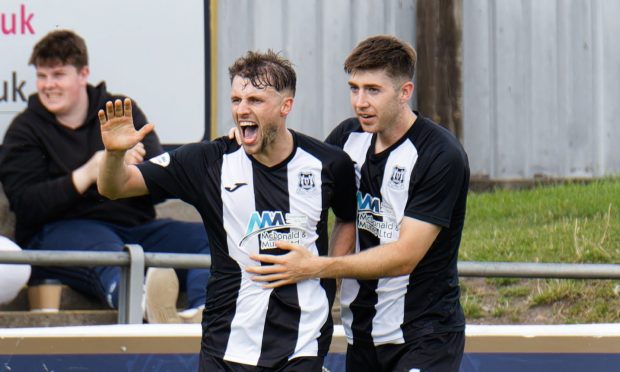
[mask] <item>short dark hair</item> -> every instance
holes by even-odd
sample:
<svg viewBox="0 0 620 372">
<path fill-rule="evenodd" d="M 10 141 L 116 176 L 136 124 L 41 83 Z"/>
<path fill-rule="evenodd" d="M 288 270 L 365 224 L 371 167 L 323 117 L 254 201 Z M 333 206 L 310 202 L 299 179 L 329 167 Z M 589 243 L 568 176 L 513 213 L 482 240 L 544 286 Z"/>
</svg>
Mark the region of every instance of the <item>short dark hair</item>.
<svg viewBox="0 0 620 372">
<path fill-rule="evenodd" d="M 71 65 L 75 66 L 78 70 L 88 65 L 88 55 L 86 45 L 84 39 L 72 31 L 68 30 L 56 30 L 49 33 L 45 36 L 34 46 L 29 62 L 30 65 L 39 66 Z"/>
<path fill-rule="evenodd" d="M 357 71 L 372 70 L 385 70 L 388 75 L 393 78 L 405 77 L 412 81 L 415 71 L 415 66 L 417 59 L 417 55 L 414 48 L 408 43 L 390 35 L 378 35 L 369 37 L 358 44 L 352 51 L 344 62 L 344 69 L 347 75 Z"/>
<path fill-rule="evenodd" d="M 271 86 L 277 91 L 290 90 L 294 97 L 296 88 L 296 74 L 291 62 L 277 53 L 270 49 L 264 53 L 257 51 L 248 51 L 245 56 L 239 58 L 228 68 L 231 84 L 236 75 L 249 80 L 254 87 L 261 89 Z"/>
</svg>

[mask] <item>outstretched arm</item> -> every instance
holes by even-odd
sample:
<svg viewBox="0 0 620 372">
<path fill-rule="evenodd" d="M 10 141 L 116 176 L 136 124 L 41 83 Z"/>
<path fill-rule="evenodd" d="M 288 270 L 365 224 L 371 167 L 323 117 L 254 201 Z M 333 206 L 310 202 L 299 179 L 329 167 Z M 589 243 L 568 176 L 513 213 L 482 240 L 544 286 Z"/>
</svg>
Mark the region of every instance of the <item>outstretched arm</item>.
<svg viewBox="0 0 620 372">
<path fill-rule="evenodd" d="M 274 265 L 268 266 L 253 266 L 246 269 L 250 273 L 258 274 L 253 279 L 259 282 L 266 282 L 265 287 L 272 288 L 294 283 L 310 278 L 342 278 L 375 279 L 383 277 L 390 277 L 410 274 L 422 259 L 437 237 L 441 228 L 435 225 L 404 216 L 398 241 L 371 248 L 356 254 L 334 257 L 321 257 L 315 256 L 302 247 L 284 242 L 278 242 L 277 247 L 290 250 L 287 254 L 278 256 L 270 255 L 253 255 L 252 259 Z"/>
<path fill-rule="evenodd" d="M 106 149 L 102 159 L 97 182 L 99 193 L 111 199 L 123 198 L 148 194 L 148 190 L 141 173 L 136 166 L 126 164 L 124 160 L 126 152 L 141 142 L 146 135 L 153 130 L 153 124 L 146 124 L 138 132 L 133 125 L 131 100 L 126 98 L 124 103 L 117 99 L 114 103 L 107 101 L 105 110 L 100 110 L 98 114 L 101 126 L 102 141 Z"/>
</svg>

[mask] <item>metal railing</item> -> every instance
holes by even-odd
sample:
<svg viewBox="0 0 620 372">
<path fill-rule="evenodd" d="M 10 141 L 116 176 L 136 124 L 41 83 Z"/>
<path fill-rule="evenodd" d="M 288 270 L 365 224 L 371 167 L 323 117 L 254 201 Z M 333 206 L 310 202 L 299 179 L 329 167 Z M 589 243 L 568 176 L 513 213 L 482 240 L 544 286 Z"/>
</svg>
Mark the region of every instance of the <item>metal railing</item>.
<svg viewBox="0 0 620 372">
<path fill-rule="evenodd" d="M 15 264 L 29 264 L 35 266 L 119 266 L 121 270 L 121 277 L 119 283 L 118 312 L 118 324 L 141 324 L 143 318 L 142 305 L 144 274 L 145 267 L 200 268 L 209 268 L 212 262 L 209 255 L 162 253 L 145 253 L 140 245 L 130 244 L 125 246 L 125 252 L 52 251 L 40 250 L 6 251 L 0 251 L 0 263 Z"/>
<path fill-rule="evenodd" d="M 145 267 L 163 267 L 187 269 L 192 268 L 209 268 L 211 264 L 211 257 L 207 255 L 164 253 L 144 253 L 142 248 L 138 245 L 126 245 L 124 252 L 49 251 L 26 250 L 22 251 L 0 251 L 0 263 L 17 264 L 28 264 L 36 266 L 119 266 L 122 272 L 119 286 L 118 323 L 125 324 L 137 324 L 142 323 L 142 311 L 141 306 L 143 291 L 144 271 Z M 590 264 L 544 263 L 494 262 L 478 262 L 464 261 L 458 263 L 459 275 L 465 277 L 499 277 L 532 278 L 589 279 L 620 279 L 620 264 Z"/>
<path fill-rule="evenodd" d="M 458 263 L 458 271 L 460 276 L 469 277 L 502 277 L 525 278 L 548 278 L 571 279 L 620 279 L 620 264 L 589 264 L 559 263 L 533 263 L 511 262 L 478 262 L 464 261 Z"/>
</svg>

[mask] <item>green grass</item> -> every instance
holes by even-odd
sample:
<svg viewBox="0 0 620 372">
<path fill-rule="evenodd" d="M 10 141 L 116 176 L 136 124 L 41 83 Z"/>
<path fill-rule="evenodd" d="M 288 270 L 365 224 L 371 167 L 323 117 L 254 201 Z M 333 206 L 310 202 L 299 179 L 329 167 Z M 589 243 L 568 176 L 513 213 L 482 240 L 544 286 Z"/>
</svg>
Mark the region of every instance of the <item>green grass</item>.
<svg viewBox="0 0 620 372">
<path fill-rule="evenodd" d="M 517 191 L 501 190 L 485 193 L 469 193 L 468 207 L 460 252 L 460 261 L 542 262 L 555 263 L 620 263 L 620 178 L 596 181 L 586 184 L 568 184 L 549 186 Z M 508 279 L 496 278 L 484 281 L 485 290 L 463 292 L 470 306 L 464 306 L 467 318 L 482 323 L 489 319 L 498 318 L 507 323 L 573 323 L 620 322 L 620 284 L 615 280 Z"/>
<path fill-rule="evenodd" d="M 459 257 L 460 261 L 505 262 L 589 263 L 620 263 L 620 178 L 611 178 L 584 184 L 568 184 L 541 187 L 525 190 L 500 190 L 482 193 L 471 192 L 468 198 L 467 212 Z M 462 293 L 461 300 L 468 322 L 501 324 L 524 323 L 552 324 L 620 322 L 620 280 L 582 280 L 491 278 L 479 281 L 461 278 Z"/>
<path fill-rule="evenodd" d="M 569 184 L 551 187 L 540 187 L 529 190 L 515 191 L 500 190 L 488 193 L 469 193 L 468 206 L 459 259 L 466 261 L 552 262 L 589 263 L 620 262 L 620 179 L 608 179 L 587 184 Z"/>
</svg>

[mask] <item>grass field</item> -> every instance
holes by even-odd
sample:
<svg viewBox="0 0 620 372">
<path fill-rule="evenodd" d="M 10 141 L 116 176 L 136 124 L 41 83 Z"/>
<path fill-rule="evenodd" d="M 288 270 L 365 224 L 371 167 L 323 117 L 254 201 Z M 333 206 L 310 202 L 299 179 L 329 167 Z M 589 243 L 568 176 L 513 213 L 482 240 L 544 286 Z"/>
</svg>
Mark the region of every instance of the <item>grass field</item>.
<svg viewBox="0 0 620 372">
<path fill-rule="evenodd" d="M 486 193 L 469 193 L 468 208 L 460 254 L 460 261 L 548 262 L 553 263 L 620 263 L 620 178 L 603 180 L 585 184 L 569 184 L 541 187 L 519 191 L 500 190 Z M 473 323 L 535 323 L 540 324 L 620 322 L 620 282 L 615 280 L 503 279 L 462 279 L 463 291 L 462 300 L 468 320 Z"/>
<path fill-rule="evenodd" d="M 620 177 L 583 184 L 569 184 L 539 187 L 521 191 L 501 190 L 477 193 L 470 191 L 465 225 L 460 253 L 460 261 L 505 262 L 589 263 L 620 263 Z M 523 279 L 497 278 L 460 278 L 463 291 L 461 299 L 469 324 L 543 324 L 620 322 L 620 281 L 614 280 Z"/>
</svg>

